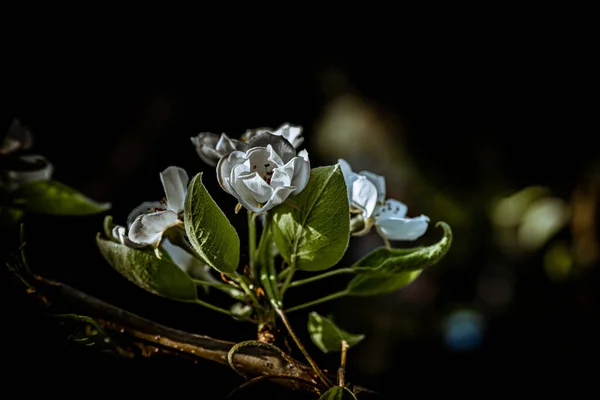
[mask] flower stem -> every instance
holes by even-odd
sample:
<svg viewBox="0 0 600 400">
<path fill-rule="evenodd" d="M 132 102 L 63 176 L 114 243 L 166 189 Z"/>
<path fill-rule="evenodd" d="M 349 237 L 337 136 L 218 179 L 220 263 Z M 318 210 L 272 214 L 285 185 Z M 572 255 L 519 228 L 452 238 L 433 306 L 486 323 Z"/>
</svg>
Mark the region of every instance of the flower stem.
<svg viewBox="0 0 600 400">
<path fill-rule="evenodd" d="M 288 312 L 288 313 L 315 305 L 332 300 L 345 296 L 349 294 L 346 290 L 342 290 L 344 291 L 337 292 L 327 296 L 317 299 L 313 301 L 295 306 L 290 308 L 285 311 Z"/>
<path fill-rule="evenodd" d="M 195 302 L 196 303 L 210 309 L 227 315 L 232 317 L 236 317 L 233 313 L 228 310 L 222 308 L 203 301 L 199 299 L 196 299 Z"/>
<path fill-rule="evenodd" d="M 291 269 L 292 268 L 288 266 L 280 272 L 278 276 L 278 280 L 282 280 L 290 273 Z"/>
<path fill-rule="evenodd" d="M 291 281 L 295 272 L 295 264 L 292 264 L 289 269 L 289 271 L 286 277 L 282 287 L 280 290 L 280 295 L 282 299 L 285 292 L 287 290 L 291 283 Z"/>
<path fill-rule="evenodd" d="M 326 387 L 332 387 L 331 383 L 323 373 L 308 353 L 293 330 L 287 318 L 282 309 L 276 307 L 275 309 L 280 318 L 286 327 L 292 338 L 319 378 Z"/>
<path fill-rule="evenodd" d="M 250 260 L 249 261 L 252 280 L 257 278 L 256 261 L 256 226 L 253 217 L 253 213 L 249 210 L 247 211 L 248 221 L 249 243 L 249 256 Z"/>
<path fill-rule="evenodd" d="M 250 284 L 248 278 L 241 274 L 237 273 L 236 272 L 236 277 L 239 284 L 242 288 L 246 294 L 251 300 L 257 309 L 258 308 L 262 308 L 258 299 L 250 287 L 251 283 Z"/>
<path fill-rule="evenodd" d="M 338 370 L 338 386 L 343 387 L 345 386 L 345 374 L 346 360 L 348 345 L 346 341 L 347 340 L 342 340 L 342 344 L 341 359 L 340 366 Z"/>
<path fill-rule="evenodd" d="M 291 282 L 290 287 L 295 287 L 299 286 L 326 278 L 340 274 L 351 273 L 356 273 L 355 269 L 349 268 L 341 268 L 339 269 L 333 270 L 322 274 L 311 277 L 301 280 Z"/>
</svg>

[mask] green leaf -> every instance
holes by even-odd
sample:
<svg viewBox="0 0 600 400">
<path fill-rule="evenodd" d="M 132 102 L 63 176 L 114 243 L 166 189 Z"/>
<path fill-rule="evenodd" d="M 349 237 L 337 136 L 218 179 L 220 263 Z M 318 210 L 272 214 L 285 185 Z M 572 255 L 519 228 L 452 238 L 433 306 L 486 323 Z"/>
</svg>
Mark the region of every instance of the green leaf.
<svg viewBox="0 0 600 400">
<path fill-rule="evenodd" d="M 421 274 L 422 270 L 439 262 L 445 255 L 451 246 L 452 240 L 452 232 L 450 226 L 444 222 L 438 222 L 437 226 L 441 225 L 444 231 L 444 236 L 439 242 L 431 246 L 409 249 L 394 249 L 380 248 L 375 250 L 352 266 L 360 274 L 349 282 L 347 289 L 348 295 L 363 296 L 378 295 L 398 290 L 413 282 Z"/>
<path fill-rule="evenodd" d="M 450 248 L 452 243 L 452 232 L 450 226 L 444 222 L 438 222 L 435 226 L 442 226 L 445 234 L 439 242 L 431 246 L 406 249 L 393 249 L 382 247 L 375 250 L 357 262 L 351 267 L 358 272 L 371 271 L 381 274 L 394 274 L 402 272 L 420 270 L 426 268 L 435 264 L 443 258 Z"/>
<path fill-rule="evenodd" d="M 210 266 L 221 272 L 226 273 L 234 272 L 238 266 L 240 255 L 240 241 L 236 231 L 225 215 L 212 198 L 202 183 L 202 173 L 198 173 L 190 182 L 185 203 L 184 219 L 186 232 L 193 247 Z"/>
<path fill-rule="evenodd" d="M 14 205 L 24 209 L 27 212 L 39 213 L 57 215 L 86 215 L 99 213 L 107 210 L 111 208 L 111 203 L 99 203 L 89 198 L 72 188 L 57 181 L 49 180 L 47 181 L 34 181 L 26 184 L 15 191 L 14 196 Z"/>
<path fill-rule="evenodd" d="M 353 347 L 365 338 L 365 336 L 361 334 L 352 334 L 345 331 L 335 325 L 333 321 L 320 315 L 314 311 L 309 314 L 308 325 L 308 329 L 311 339 L 315 345 L 324 352 L 327 353 L 331 351 L 342 351 L 342 341 L 345 340 L 349 347 Z"/>
<path fill-rule="evenodd" d="M 319 398 L 319 400 L 357 400 L 356 396 L 348 389 L 344 387 L 337 386 L 333 386 L 323 394 Z"/>
<path fill-rule="evenodd" d="M 103 221 L 103 228 L 105 236 L 110 239 L 114 241 L 116 241 L 117 240 L 113 238 L 112 231 L 115 226 L 113 222 L 113 217 L 110 215 L 106 215 Z"/>
<path fill-rule="evenodd" d="M 423 270 L 417 270 L 415 271 L 409 271 L 391 275 L 383 275 L 375 273 L 367 273 L 359 275 L 352 279 L 348 284 L 347 291 L 349 295 L 360 296 L 367 296 L 383 294 L 398 290 L 406 286 L 416 280 Z"/>
<path fill-rule="evenodd" d="M 112 267 L 136 285 L 152 293 L 175 300 L 186 302 L 191 302 L 197 299 L 196 286 L 188 275 L 172 262 L 166 259 L 158 259 L 154 253 L 128 247 L 122 244 L 100 238 L 99 233 L 96 240 L 102 254 Z"/>
<path fill-rule="evenodd" d="M 286 202 L 274 209 L 272 226 L 273 236 L 281 255 L 287 263 L 301 270 L 312 271 L 324 270 L 338 263 L 344 254 L 348 246 L 350 217 L 346 186 L 340 166 L 336 165 L 321 167 L 313 169 L 308 183 L 304 190 L 296 196 L 290 196 Z"/>
</svg>

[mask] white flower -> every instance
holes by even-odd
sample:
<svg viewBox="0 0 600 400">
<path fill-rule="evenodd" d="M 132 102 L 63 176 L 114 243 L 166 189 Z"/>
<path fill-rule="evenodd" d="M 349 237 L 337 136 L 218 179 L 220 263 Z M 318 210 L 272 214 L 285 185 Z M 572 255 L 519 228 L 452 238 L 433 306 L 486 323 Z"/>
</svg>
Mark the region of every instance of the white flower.
<svg viewBox="0 0 600 400">
<path fill-rule="evenodd" d="M 196 150 L 201 159 L 208 164 L 214 167 L 223 156 L 225 156 L 234 151 L 246 151 L 249 144 L 235 139 L 230 139 L 224 132 L 220 136 L 213 133 L 207 132 L 203 132 L 191 138 L 192 143 L 196 146 Z"/>
<path fill-rule="evenodd" d="M 302 132 L 302 127 L 284 123 L 278 129 L 274 131 L 270 128 L 260 128 L 248 130 L 242 135 L 241 140 L 231 139 L 224 132 L 220 135 L 208 132 L 203 132 L 190 139 L 195 146 L 197 153 L 204 162 L 214 167 L 222 157 L 229 155 L 232 151 L 247 151 L 249 148 L 249 142 L 255 137 L 267 132 L 277 136 L 281 136 L 287 140 L 297 149 L 304 140 L 301 136 Z"/>
<path fill-rule="evenodd" d="M 144 245 L 151 245 L 155 248 L 157 248 L 162 238 L 163 232 L 172 227 L 182 225 L 182 217 L 189 179 L 187 173 L 181 168 L 172 166 L 165 169 L 160 175 L 163 186 L 166 196 L 166 201 L 162 202 L 144 202 L 130 213 L 128 220 L 129 230 L 128 239 L 134 243 Z"/>
<path fill-rule="evenodd" d="M 351 212 L 359 215 L 352 219 L 358 219 L 364 224 L 362 228 L 352 234 L 358 237 L 369 232 L 373 225 L 382 236 L 390 240 L 415 240 L 424 234 L 428 228 L 429 218 L 424 215 L 413 218 L 406 218 L 407 206 L 401 202 L 393 199 L 386 199 L 386 192 L 385 177 L 364 170 L 359 173 L 353 172 L 349 164 L 344 159 L 338 159 L 346 183 Z"/>
<path fill-rule="evenodd" d="M 310 174 L 310 165 L 307 152 L 303 150 L 297 156 L 295 149 L 284 137 L 265 132 L 252 138 L 249 144 L 249 148 L 247 152 L 235 151 L 220 160 L 217 166 L 217 174 L 218 180 L 223 189 L 237 198 L 240 204 L 250 211 L 260 214 L 282 203 L 292 194 L 298 194 L 306 187 Z"/>
<path fill-rule="evenodd" d="M 259 135 L 267 132 L 271 133 L 277 136 L 281 136 L 290 142 L 296 149 L 303 143 L 304 139 L 301 135 L 303 130 L 301 126 L 292 125 L 288 123 L 285 123 L 275 130 L 266 127 L 264 128 L 259 128 L 246 131 L 242 137 L 242 140 L 246 142 L 250 142 L 250 140 Z"/>
</svg>

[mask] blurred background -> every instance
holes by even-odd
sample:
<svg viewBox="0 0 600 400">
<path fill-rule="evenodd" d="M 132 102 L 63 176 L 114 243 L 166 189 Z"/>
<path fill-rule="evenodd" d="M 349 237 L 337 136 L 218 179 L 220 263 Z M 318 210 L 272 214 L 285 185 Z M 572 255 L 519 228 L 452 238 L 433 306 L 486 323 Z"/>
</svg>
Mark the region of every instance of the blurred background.
<svg viewBox="0 0 600 400">
<path fill-rule="evenodd" d="M 351 333 L 364 333 L 367 338 L 349 352 L 348 380 L 388 395 L 400 384 L 435 372 L 465 380 L 474 371 L 493 381 L 538 372 L 567 373 L 597 355 L 599 284 L 598 211 L 600 183 L 600 155 L 591 138 L 598 135 L 579 123 L 590 107 L 576 104 L 575 88 L 581 89 L 578 49 L 545 42 L 477 51 L 454 48 L 416 61 L 397 53 L 335 53 L 317 57 L 300 55 L 274 60 L 242 60 L 236 65 L 202 64 L 194 74 L 186 71 L 184 76 L 128 65 L 99 68 L 90 57 L 71 67 L 50 64 L 43 72 L 25 75 L 7 100 L 2 128 L 7 129 L 15 116 L 35 134 L 34 151 L 47 157 L 55 166 L 54 178 L 79 190 L 95 200 L 111 202 L 114 221 L 123 224 L 129 211 L 143 201 L 159 200 L 163 195 L 158 172 L 173 164 L 184 168 L 191 176 L 203 170 L 205 186 L 240 232 L 245 257 L 246 215 L 234 215 L 235 200 L 220 189 L 213 169 L 200 160 L 189 138 L 201 132 L 225 133 L 236 139 L 249 128 L 276 127 L 285 122 L 303 126 L 305 142 L 313 167 L 347 159 L 357 172 L 364 169 L 387 176 L 388 196 L 407 203 L 409 216 L 428 215 L 432 222 L 427 234 L 413 243 L 399 243 L 395 246 L 429 245 L 440 239 L 442 231 L 433 225 L 440 220 L 452 225 L 454 244 L 444 259 L 407 288 L 389 295 L 340 299 L 314 307 L 314 311 L 329 316 Z M 32 269 L 121 307 L 169 326 L 235 342 L 255 338 L 254 327 L 193 306 L 179 304 L 142 291 L 112 270 L 95 247 L 94 237 L 102 228 L 102 217 L 29 217 L 25 223 Z M 14 308 L 18 302 L 6 294 L 1 306 L 9 316 L 5 331 L 21 350 L 8 358 L 10 364 L 49 366 L 59 357 L 63 363 L 143 368 L 179 365 L 163 359 L 117 360 L 67 349 L 58 335 L 39 330 L 40 322 Z M 311 343 L 306 331 L 308 309 L 289 316 L 317 361 L 334 371 L 338 362 L 338 354 L 323 354 Z M 241 381 L 228 368 L 208 363 L 194 367 L 203 373 L 195 381 L 200 386 L 222 378 L 229 390 Z M 309 294 L 290 289 L 289 303 L 303 302 L 343 286 L 349 278 L 343 276 L 312 284 Z M 341 265 L 348 265 L 382 243 L 374 231 L 366 236 L 354 239 Z"/>
</svg>

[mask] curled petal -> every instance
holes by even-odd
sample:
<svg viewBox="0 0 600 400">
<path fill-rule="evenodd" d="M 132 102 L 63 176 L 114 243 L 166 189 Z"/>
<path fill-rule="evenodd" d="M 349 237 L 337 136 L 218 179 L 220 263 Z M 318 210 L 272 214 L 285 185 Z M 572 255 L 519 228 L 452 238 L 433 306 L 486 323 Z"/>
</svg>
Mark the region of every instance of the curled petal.
<svg viewBox="0 0 600 400">
<path fill-rule="evenodd" d="M 233 151 L 246 151 L 248 147 L 247 143 L 234 139 L 229 138 L 225 133 L 218 135 L 208 132 L 203 132 L 191 138 L 192 143 L 195 145 L 197 153 L 204 162 L 214 167 L 222 157 L 227 155 Z"/>
<path fill-rule="evenodd" d="M 3 185 L 9 191 L 13 191 L 30 182 L 39 181 L 45 181 L 51 179 L 54 169 L 53 164 L 49 162 L 46 158 L 40 155 L 27 155 L 19 157 L 17 164 L 18 169 L 12 169 L 5 172 L 6 174 Z"/>
<path fill-rule="evenodd" d="M 178 221 L 178 217 L 175 212 L 169 210 L 139 215 L 132 224 L 128 236 L 131 241 L 138 244 L 155 245 L 159 243 L 165 230 Z"/>
<path fill-rule="evenodd" d="M 250 141 L 249 145 L 249 149 L 260 147 L 267 148 L 268 145 L 271 145 L 275 152 L 279 155 L 281 159 L 284 164 L 288 162 L 296 156 L 296 152 L 295 148 L 291 144 L 291 143 L 281 136 L 275 135 L 269 132 L 266 132 L 256 136 Z"/>
<path fill-rule="evenodd" d="M 278 135 L 283 137 L 291 143 L 296 149 L 303 143 L 304 139 L 301 135 L 303 130 L 301 126 L 292 125 L 288 123 L 283 123 L 277 130 L 273 132 L 274 135 Z"/>
<path fill-rule="evenodd" d="M 220 185 L 225 191 L 233 195 L 235 192 L 232 187 L 230 183 L 230 178 L 232 170 L 235 166 L 246 161 L 246 153 L 239 151 L 234 151 L 227 156 L 220 159 L 218 163 L 216 168 L 217 172 L 217 178 Z"/>
<path fill-rule="evenodd" d="M 310 162 L 308 158 L 308 154 L 305 150 L 301 150 L 297 157 L 293 159 L 294 165 L 294 173 L 293 178 L 290 185 L 297 188 L 292 192 L 295 195 L 301 192 L 306 186 L 310 177 Z"/>
<path fill-rule="evenodd" d="M 207 132 L 203 132 L 195 136 L 190 138 L 193 144 L 195 145 L 197 153 L 204 162 L 214 167 L 222 156 L 215 150 L 215 148 L 219 140 L 219 136 L 213 133 Z"/>
<path fill-rule="evenodd" d="M 384 204 L 377 207 L 374 212 L 374 216 L 376 219 L 381 217 L 382 218 L 386 217 L 388 218 L 393 217 L 398 218 L 402 218 L 406 216 L 407 206 L 403 203 L 397 200 L 393 199 L 387 199 Z"/>
<path fill-rule="evenodd" d="M 269 200 L 273 193 L 273 189 L 256 172 L 255 172 L 248 175 L 237 177 L 234 186 L 236 189 L 241 186 L 236 183 L 241 182 L 246 186 L 248 190 L 244 191 L 246 195 L 241 197 L 247 198 L 247 195 L 251 196 L 259 203 L 265 203 Z M 243 193 L 237 193 L 241 195 Z"/>
<path fill-rule="evenodd" d="M 247 144 L 235 139 L 231 139 L 224 133 L 222 133 L 215 147 L 216 151 L 221 154 L 221 157 L 230 153 L 233 151 L 243 151 L 247 150 Z"/>
<path fill-rule="evenodd" d="M 352 185 L 352 206 L 353 206 L 361 210 L 365 219 L 369 218 L 372 216 L 377 204 L 377 189 L 373 183 L 365 177 L 359 175 Z"/>
<path fill-rule="evenodd" d="M 177 214 L 183 212 L 189 179 L 185 170 L 179 167 L 171 166 L 163 171 L 160 176 L 167 200 L 167 208 Z"/>
<path fill-rule="evenodd" d="M 354 173 L 351 168 L 348 162 L 343 159 L 338 159 L 338 164 L 339 164 L 343 174 L 347 189 L 348 197 L 349 204 L 352 205 L 352 200 L 353 186 L 354 182 L 359 178 L 358 174 Z"/>
<path fill-rule="evenodd" d="M 423 215 L 414 218 L 382 217 L 375 220 L 375 224 L 377 227 L 380 234 L 390 240 L 403 240 L 410 241 L 415 240 L 423 235 L 427 231 L 429 220 L 428 216 Z"/>
<path fill-rule="evenodd" d="M 131 211 L 127 218 L 127 226 L 130 228 L 136 218 L 141 215 L 159 211 L 165 211 L 165 206 L 160 202 L 155 201 L 153 202 L 144 202 L 142 203 Z"/>
<path fill-rule="evenodd" d="M 262 207 L 250 210 L 257 214 L 261 214 L 269 210 L 278 205 L 283 203 L 296 188 L 294 187 L 279 187 L 274 190 L 273 194 L 267 202 Z"/>
<path fill-rule="evenodd" d="M 375 174 L 371 172 L 367 171 L 361 171 L 358 175 L 363 175 L 373 183 L 377 189 L 378 198 L 378 202 L 383 203 L 386 197 L 386 186 L 385 179 L 383 176 Z"/>
</svg>

